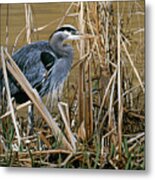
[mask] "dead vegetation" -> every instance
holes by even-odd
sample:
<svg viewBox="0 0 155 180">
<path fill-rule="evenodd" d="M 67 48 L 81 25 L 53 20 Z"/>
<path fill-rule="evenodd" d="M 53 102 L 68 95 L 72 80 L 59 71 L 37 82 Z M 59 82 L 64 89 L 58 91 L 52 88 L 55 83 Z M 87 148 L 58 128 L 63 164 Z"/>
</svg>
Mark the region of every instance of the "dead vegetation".
<svg viewBox="0 0 155 180">
<path fill-rule="evenodd" d="M 145 169 L 144 151 L 145 133 L 145 123 L 144 100 L 145 91 L 144 78 L 144 1 L 135 1 L 133 2 L 89 2 L 70 3 L 64 16 L 60 19 L 50 22 L 42 27 L 34 27 L 33 12 L 30 4 L 24 5 L 25 11 L 25 26 L 16 37 L 12 52 L 14 51 L 21 35 L 25 33 L 27 43 L 30 43 L 34 34 L 42 31 L 51 26 L 53 22 L 58 21 L 58 27 L 68 18 L 73 18 L 75 24 L 81 33 L 88 33 L 94 37 L 86 40 L 82 40 L 77 44 L 77 55 L 72 68 L 71 76 L 76 76 L 72 81 L 70 76 L 64 89 L 63 102 L 58 103 L 56 109 L 53 113 L 47 108 L 39 97 L 35 89 L 32 89 L 30 85 L 12 59 L 10 54 L 7 49 L 9 42 L 9 8 L 7 8 L 6 29 L 6 46 L 1 48 L 1 60 L 5 79 L 6 95 L 2 98 L 0 120 L 0 166 L 38 167 L 82 168 L 113 169 Z M 12 74 L 30 98 L 31 102 L 19 105 L 12 101 L 10 95 L 6 69 Z M 29 129 L 27 111 L 23 113 L 32 102 L 35 106 L 35 131 L 33 135 L 28 135 Z"/>
</svg>

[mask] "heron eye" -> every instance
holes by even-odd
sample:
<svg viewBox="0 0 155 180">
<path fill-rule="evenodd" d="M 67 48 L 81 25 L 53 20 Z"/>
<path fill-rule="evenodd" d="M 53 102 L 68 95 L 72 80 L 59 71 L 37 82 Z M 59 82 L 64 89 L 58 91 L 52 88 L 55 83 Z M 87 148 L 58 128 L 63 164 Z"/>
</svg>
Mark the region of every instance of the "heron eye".
<svg viewBox="0 0 155 180">
<path fill-rule="evenodd" d="M 76 35 L 76 31 L 72 31 L 70 32 L 74 35 Z"/>
</svg>

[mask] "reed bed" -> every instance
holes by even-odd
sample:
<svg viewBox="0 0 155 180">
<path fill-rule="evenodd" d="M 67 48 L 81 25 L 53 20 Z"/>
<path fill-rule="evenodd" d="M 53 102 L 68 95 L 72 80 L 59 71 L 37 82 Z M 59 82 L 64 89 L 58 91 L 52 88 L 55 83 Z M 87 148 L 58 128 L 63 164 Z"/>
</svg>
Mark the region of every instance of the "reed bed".
<svg viewBox="0 0 155 180">
<path fill-rule="evenodd" d="M 6 31 L 6 38 L 5 47 L 1 47 L 1 57 L 6 86 L 6 92 L 1 100 L 0 127 L 0 166 L 39 167 L 72 168 L 116 169 L 145 169 L 145 115 L 144 98 L 145 94 L 144 73 L 144 1 L 124 2 L 110 2 L 89 2 L 70 3 L 64 16 L 48 23 L 41 27 L 35 27 L 34 14 L 31 3 L 23 5 L 25 13 L 25 26 L 15 38 L 12 50 L 8 49 L 9 43 L 9 9 L 7 6 Z M 44 105 L 44 98 L 42 101 L 36 91 L 32 88 L 11 58 L 11 53 L 15 51 L 17 43 L 22 35 L 25 35 L 27 43 L 31 43 L 38 32 L 40 33 L 55 23 L 59 26 L 70 20 L 71 19 L 80 32 L 91 36 L 75 44 L 76 54 L 71 73 L 65 85 L 62 101 L 58 103 L 53 111 Z M 19 105 L 11 100 L 7 78 L 7 70 L 11 73 L 31 99 L 26 103 Z M 33 103 L 35 106 L 35 126 L 33 135 L 29 135 L 27 107 Z"/>
</svg>

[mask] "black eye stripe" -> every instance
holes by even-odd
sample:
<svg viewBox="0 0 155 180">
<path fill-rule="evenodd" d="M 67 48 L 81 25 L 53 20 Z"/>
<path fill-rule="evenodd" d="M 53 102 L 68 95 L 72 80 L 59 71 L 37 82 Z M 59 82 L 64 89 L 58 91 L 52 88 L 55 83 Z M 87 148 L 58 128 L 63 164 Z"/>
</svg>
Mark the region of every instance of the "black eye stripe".
<svg viewBox="0 0 155 180">
<path fill-rule="evenodd" d="M 62 27 L 60 28 L 54 32 L 66 31 L 71 32 L 73 34 L 77 33 L 76 32 L 76 30 L 70 27 Z"/>
<path fill-rule="evenodd" d="M 69 27 L 65 26 L 67 27 L 62 27 L 58 29 L 54 32 L 53 32 L 49 38 L 50 40 L 54 34 L 58 32 L 62 32 L 66 31 L 71 32 L 74 36 L 76 34 L 77 30 L 73 28 L 68 26 Z"/>
</svg>

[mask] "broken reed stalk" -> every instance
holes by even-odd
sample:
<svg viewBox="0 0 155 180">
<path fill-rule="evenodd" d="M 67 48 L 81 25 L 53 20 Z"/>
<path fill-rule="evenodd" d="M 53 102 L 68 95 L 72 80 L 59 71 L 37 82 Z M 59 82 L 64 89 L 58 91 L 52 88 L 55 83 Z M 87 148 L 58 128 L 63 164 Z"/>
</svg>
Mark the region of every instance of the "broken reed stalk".
<svg viewBox="0 0 155 180">
<path fill-rule="evenodd" d="M 21 30 L 16 37 L 14 43 L 12 50 L 12 54 L 13 54 L 17 45 L 19 39 L 23 32 L 25 31 L 26 27 L 22 28 Z"/>
<path fill-rule="evenodd" d="M 26 28 L 26 35 L 27 43 L 30 44 L 31 42 L 31 36 L 32 22 L 32 14 L 31 5 L 29 4 L 24 4 L 25 10 L 25 14 Z"/>
<path fill-rule="evenodd" d="M 128 150 L 129 152 L 133 152 L 131 151 L 135 150 L 136 146 L 137 147 L 139 150 L 139 145 L 138 148 L 137 145 L 141 144 L 145 142 L 145 137 L 143 137 L 141 138 L 133 144 L 132 145 Z M 143 157 L 144 159 L 144 154 Z"/>
<path fill-rule="evenodd" d="M 20 105 L 19 104 L 16 108 L 16 111 L 20 111 L 22 109 L 32 104 L 32 102 L 30 101 L 28 101 L 24 103 Z M 2 120 L 9 116 L 10 114 L 11 116 L 11 111 L 7 111 L 4 115 L 0 116 L 0 120 L 1 118 Z"/>
<path fill-rule="evenodd" d="M 60 22 L 59 23 L 57 28 L 59 28 L 61 26 L 65 19 L 68 15 L 70 11 L 74 4 L 74 2 L 72 2 L 66 11 L 65 15 L 62 17 Z"/>
<path fill-rule="evenodd" d="M 92 85 L 92 57 L 93 59 L 92 54 L 93 52 L 91 48 L 91 39 L 87 39 L 89 40 L 85 41 L 86 51 L 89 52 L 89 55 L 86 62 L 85 68 L 87 72 L 87 75 L 84 77 L 87 78 L 87 81 L 85 81 L 85 121 L 86 137 L 88 141 L 92 136 L 93 134 L 93 102 Z M 86 6 L 85 14 L 86 12 L 85 18 L 89 20 L 89 26 L 91 30 L 92 33 L 91 34 L 95 37 L 95 34 L 93 30 L 93 26 L 90 20 L 90 13 L 91 9 L 89 9 L 89 6 L 87 2 L 86 2 L 85 6 Z M 94 38 L 94 43 L 96 43 L 96 39 Z M 94 3 L 93 6 L 91 7 L 94 7 Z"/>
<path fill-rule="evenodd" d="M 59 149 L 53 150 L 55 149 L 51 149 L 49 150 L 35 151 L 30 152 L 33 154 L 31 155 L 37 155 L 48 154 L 46 155 L 50 154 L 54 154 L 58 153 L 58 154 L 62 153 L 66 154 L 70 154 L 71 152 L 67 150 Z M 21 158 L 27 156 L 29 156 L 29 152 L 18 152 L 18 156 Z"/>
<path fill-rule="evenodd" d="M 109 44 L 110 46 L 109 39 L 109 35 L 110 37 L 109 30 L 109 22 L 110 20 L 109 13 L 107 10 L 106 14 L 105 19 L 106 17 L 105 22 L 105 55 L 106 55 L 105 59 L 105 63 L 108 64 L 109 64 L 110 58 L 110 52 L 109 54 L 110 50 Z M 107 4 L 108 8 L 108 10 L 111 2 L 105 2 L 105 9 Z"/>
<path fill-rule="evenodd" d="M 72 132 L 69 124 L 69 119 L 67 122 L 67 119 L 63 109 L 62 106 L 66 106 L 66 104 L 62 102 L 59 102 L 58 105 L 59 110 L 62 117 L 63 121 L 65 125 L 66 130 L 66 134 L 68 138 L 71 143 L 74 150 L 75 152 L 76 150 L 76 140 Z"/>
<path fill-rule="evenodd" d="M 4 50 L 2 46 L 1 48 L 1 52 L 2 66 L 4 77 L 5 85 L 7 94 L 9 107 L 10 109 L 11 115 L 13 122 L 14 126 L 18 141 L 18 147 L 19 145 L 18 149 L 20 147 L 21 141 L 21 140 L 18 127 L 17 124 L 17 123 L 14 110 L 11 98 L 11 95 L 9 85 L 8 77 L 7 73 L 5 60 L 4 55 Z"/>
<path fill-rule="evenodd" d="M 66 159 L 62 162 L 57 164 L 47 163 L 49 166 L 49 167 L 56 168 L 60 168 L 65 166 L 73 156 L 73 153 L 72 153 L 68 155 Z"/>
<path fill-rule="evenodd" d="M 31 85 L 30 84 L 25 77 L 14 61 L 6 50 L 5 51 L 5 52 L 8 58 L 6 61 L 7 68 L 16 80 L 20 85 L 25 92 L 29 97 L 40 113 L 51 129 L 53 133 L 53 134 L 57 140 L 59 142 L 63 144 L 64 148 L 66 148 L 71 151 L 73 151 L 73 149 L 70 144 L 65 137 L 63 133 L 57 125 L 55 121 L 52 118 L 49 112 L 43 103 L 39 95 L 35 89 L 32 89 Z"/>
<path fill-rule="evenodd" d="M 77 131 L 81 132 L 80 128 L 82 128 L 84 130 L 81 126 L 84 121 L 84 63 L 81 63 L 79 67 L 79 81 L 78 86 L 79 84 L 78 98 L 79 102 L 78 106 L 79 112 L 79 119 L 78 126 L 79 130 Z M 83 20 L 84 18 L 84 2 L 79 2 L 79 6 L 80 10 L 78 20 L 79 24 L 79 28 L 80 32 L 84 34 L 85 24 Z M 84 40 L 81 40 L 80 43 L 80 60 L 84 55 Z M 82 136 L 83 136 L 82 134 L 78 134 L 80 138 L 85 139 L 85 137 L 81 137 Z"/>
<path fill-rule="evenodd" d="M 131 67 L 132 67 L 137 78 L 143 91 L 144 93 L 145 91 L 145 89 L 142 81 L 137 69 L 135 66 L 133 61 L 128 51 L 124 41 L 123 41 L 121 37 L 121 42 L 125 51 L 127 57 L 131 65 Z"/>
<path fill-rule="evenodd" d="M 137 142 L 139 138 L 144 137 L 145 137 L 145 132 L 144 132 L 137 134 L 135 137 L 131 138 L 126 142 L 129 144 L 133 144 L 134 140 L 135 141 Z"/>
<path fill-rule="evenodd" d="M 98 120 L 99 122 L 100 118 L 104 104 L 105 104 L 105 101 L 108 95 L 109 91 L 110 88 L 113 81 L 115 77 L 117 72 L 116 73 L 116 69 L 115 71 L 111 77 L 107 86 L 103 97 L 101 103 L 100 108 L 98 114 Z"/>
<path fill-rule="evenodd" d="M 122 126 L 123 110 L 123 105 L 121 93 L 122 93 L 122 89 L 121 72 L 121 48 L 120 44 L 121 40 L 121 33 L 120 35 L 121 26 L 120 22 L 121 22 L 119 11 L 119 2 L 117 2 L 117 85 L 118 93 L 117 91 L 118 95 L 118 144 L 119 150 L 118 148 L 120 160 L 122 157 Z"/>
<path fill-rule="evenodd" d="M 33 28 L 33 32 L 36 32 L 41 31 L 47 28 L 51 25 L 55 23 L 61 19 L 62 18 L 59 18 L 55 19 L 55 20 L 48 23 L 44 25 L 39 27 Z"/>
<path fill-rule="evenodd" d="M 51 145 L 44 134 L 41 132 L 39 133 L 40 139 L 44 142 L 42 143 L 46 144 L 46 145 L 50 150 L 51 146 Z"/>
<path fill-rule="evenodd" d="M 86 93 L 88 93 L 88 95 L 86 95 L 86 108 L 87 106 L 86 111 L 87 114 L 86 119 L 86 125 L 85 123 L 86 133 L 87 139 L 90 139 L 92 137 L 93 133 L 93 102 L 92 87 L 91 72 L 92 72 L 91 67 L 91 63 L 92 63 L 89 59 L 88 61 L 88 83 Z M 91 59 L 91 56 L 90 57 Z"/>
<path fill-rule="evenodd" d="M 8 50 L 9 37 L 9 4 L 7 4 L 7 11 L 6 24 L 6 46 Z"/>
<path fill-rule="evenodd" d="M 110 96 L 109 105 L 109 110 L 108 108 L 109 113 L 109 117 L 108 124 L 109 130 L 114 129 L 115 123 L 114 121 L 113 123 L 114 119 L 112 116 L 112 115 L 114 111 L 113 109 L 114 109 L 113 105 L 114 97 L 115 84 L 116 78 L 116 73 L 113 74 L 115 74 L 112 84 Z"/>
</svg>

